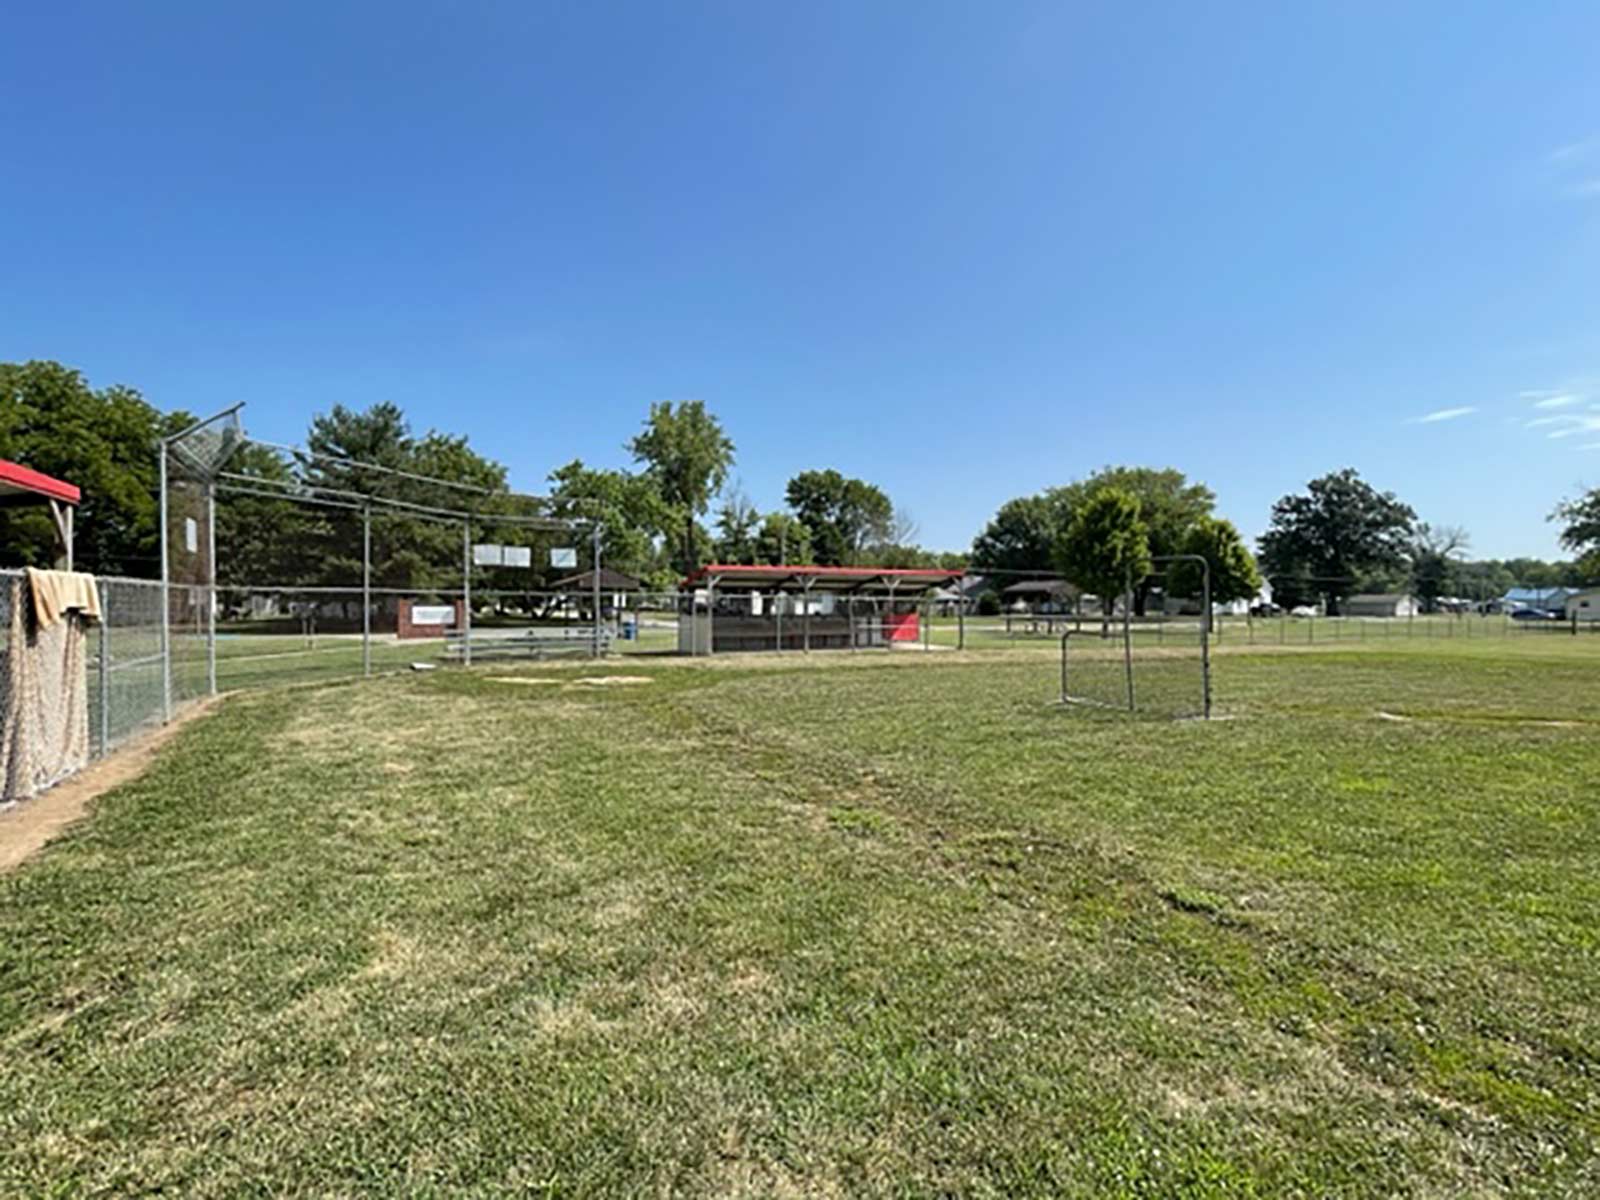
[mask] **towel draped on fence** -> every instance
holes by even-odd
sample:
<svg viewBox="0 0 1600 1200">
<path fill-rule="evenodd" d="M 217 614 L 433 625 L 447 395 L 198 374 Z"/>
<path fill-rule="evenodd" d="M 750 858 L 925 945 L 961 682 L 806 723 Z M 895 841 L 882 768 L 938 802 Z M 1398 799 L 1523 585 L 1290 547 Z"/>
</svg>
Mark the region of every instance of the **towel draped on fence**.
<svg viewBox="0 0 1600 1200">
<path fill-rule="evenodd" d="M 4 655 L 0 665 L 0 807 L 30 797 L 78 771 L 88 763 L 90 749 L 87 676 L 87 621 L 101 614 L 94 577 L 66 572 L 28 571 L 26 580 L 0 581 L 7 593 L 0 608 L 7 616 L 4 628 Z"/>
</svg>

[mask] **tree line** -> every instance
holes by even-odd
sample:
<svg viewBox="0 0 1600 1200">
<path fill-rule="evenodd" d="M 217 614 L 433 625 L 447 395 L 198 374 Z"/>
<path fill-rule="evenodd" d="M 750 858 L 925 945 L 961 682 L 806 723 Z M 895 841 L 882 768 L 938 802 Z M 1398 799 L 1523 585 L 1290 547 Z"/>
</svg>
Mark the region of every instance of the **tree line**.
<svg viewBox="0 0 1600 1200">
<path fill-rule="evenodd" d="M 161 414 L 131 388 L 120 386 L 92 390 L 79 373 L 49 361 L 17 364 L 0 363 L 0 456 L 78 485 L 84 494 L 75 523 L 76 557 L 84 569 L 109 574 L 152 576 L 159 574 L 157 447 L 159 440 L 193 423 L 186 413 Z M 0 508 L 0 566 L 47 565 L 55 558 L 55 528 L 44 509 L 33 507 Z"/>
<path fill-rule="evenodd" d="M 548 496 L 536 501 L 510 493 L 506 469 L 461 437 L 433 431 L 414 435 L 401 408 L 384 402 L 359 412 L 337 405 L 311 419 L 304 443 L 315 456 L 289 456 L 249 443 L 228 469 L 260 481 L 264 496 L 227 495 L 218 508 L 219 578 L 224 584 L 355 585 L 362 562 L 360 521 L 339 510 L 318 509 L 270 493 L 305 486 L 461 509 L 463 492 L 407 477 L 422 476 L 472 488 L 476 539 L 525 545 L 535 537 L 507 518 L 533 515 L 601 522 L 605 565 L 664 589 L 706 562 L 965 567 L 1005 580 L 1058 574 L 1099 596 L 1114 596 L 1134 578 L 1136 610 L 1144 612 L 1152 590 L 1151 565 L 1178 555 L 1203 555 L 1210 565 L 1215 600 L 1253 598 L 1265 577 L 1280 605 L 1322 601 L 1335 613 L 1341 598 L 1358 592 L 1409 590 L 1430 607 L 1446 596 L 1492 597 L 1513 586 L 1577 585 L 1600 577 L 1600 488 L 1560 504 L 1552 514 L 1573 561 L 1469 560 L 1463 530 L 1420 522 L 1413 508 L 1345 468 L 1279 499 L 1253 555 L 1233 525 L 1215 514 L 1214 492 L 1175 469 L 1119 466 L 1003 504 L 965 554 L 933 552 L 916 545 L 916 524 L 880 487 L 830 468 L 801 470 L 786 482 L 782 507 L 762 512 L 733 479 L 736 445 L 702 401 L 654 403 L 626 447 L 631 468 L 594 468 L 577 458 L 550 472 Z M 77 483 L 85 495 L 77 519 L 77 560 L 86 571 L 149 577 L 158 575 L 157 446 L 193 422 L 186 412 L 161 413 L 128 386 L 93 389 L 79 372 L 52 361 L 0 364 L 0 456 Z M 452 586 L 460 571 L 460 530 L 386 511 L 373 519 L 374 583 L 394 588 Z M 55 554 L 53 525 L 40 509 L 0 507 L 0 565 L 48 564 Z M 543 585 L 560 572 L 537 553 L 533 572 L 486 567 L 483 585 L 513 590 Z M 1198 594 L 1198 577 L 1175 564 L 1163 573 L 1168 593 Z"/>
<path fill-rule="evenodd" d="M 1262 586 L 1257 564 L 1232 523 L 1215 515 L 1215 493 L 1174 468 L 1108 467 L 1084 479 L 1006 502 L 973 543 L 971 565 L 975 571 L 993 574 L 1002 587 L 1013 580 L 1050 574 L 1061 576 L 1101 600 L 1104 612 L 1131 586 L 1134 611 L 1143 616 L 1155 586 L 1152 571 L 1159 563 L 1167 594 L 1198 599 L 1202 591 L 1201 573 L 1177 556 L 1201 556 L 1209 563 L 1211 599 L 1219 603 L 1254 597 Z"/>
<path fill-rule="evenodd" d="M 1529 558 L 1471 561 L 1465 556 L 1470 540 L 1462 529 L 1419 521 L 1416 512 L 1392 493 L 1378 490 L 1348 467 L 1311 481 L 1304 492 L 1287 494 L 1273 506 L 1268 527 L 1252 556 L 1232 524 L 1213 515 L 1214 493 L 1171 468 L 1108 467 L 1083 480 L 1006 502 L 973 543 L 972 568 L 994 574 L 1002 587 L 1008 579 L 1054 573 L 1103 598 L 1120 594 L 1133 579 L 1135 611 L 1143 615 L 1152 585 L 1151 563 L 1182 554 L 1205 556 L 1210 566 L 1214 601 L 1252 599 L 1268 581 L 1274 603 L 1287 607 L 1321 602 L 1331 615 L 1350 594 L 1409 591 L 1431 612 L 1447 597 L 1484 600 L 1504 595 L 1512 587 L 1576 586 L 1600 577 L 1600 488 L 1557 506 L 1550 519 L 1562 524 L 1561 544 L 1576 555 L 1574 561 L 1551 563 Z M 1179 567 L 1166 573 L 1165 591 L 1186 597 L 1198 594 L 1198 580 Z"/>
<path fill-rule="evenodd" d="M 878 486 L 831 469 L 802 470 L 786 483 L 784 508 L 761 512 L 730 479 L 737 449 L 717 419 L 699 400 L 651 405 L 637 434 L 626 443 L 632 469 L 594 468 L 576 458 L 550 472 L 548 494 L 537 500 L 512 494 L 504 466 L 478 451 L 466 438 L 434 431 L 415 435 L 399 406 L 382 402 L 360 411 L 338 405 L 312 418 L 303 443 L 311 455 L 291 455 L 247 442 L 226 465 L 258 494 L 220 493 L 217 506 L 218 578 L 223 585 L 357 586 L 361 578 L 363 530 L 359 512 L 304 503 L 292 495 L 344 493 L 475 512 L 474 540 L 538 546 L 532 570 L 487 567 L 481 585 L 512 590 L 540 587 L 567 571 L 552 567 L 544 549 L 573 542 L 572 534 L 532 532 L 509 518 L 539 516 L 601 524 L 604 565 L 663 589 L 707 562 L 962 566 L 966 556 L 934 553 L 915 545 L 916 524 Z M 56 362 L 0 363 L 0 455 L 78 484 L 85 494 L 77 522 L 77 563 L 87 571 L 153 577 L 160 571 L 157 487 L 159 442 L 194 423 L 188 412 L 161 413 L 128 386 L 92 389 L 81 373 Z M 461 529 L 379 506 L 372 517 L 373 583 L 379 587 L 424 588 L 457 585 L 462 554 Z M 0 565 L 47 565 L 55 555 L 54 531 L 47 514 L 35 509 L 0 509 Z M 588 547 L 577 556 L 586 569 Z"/>
</svg>

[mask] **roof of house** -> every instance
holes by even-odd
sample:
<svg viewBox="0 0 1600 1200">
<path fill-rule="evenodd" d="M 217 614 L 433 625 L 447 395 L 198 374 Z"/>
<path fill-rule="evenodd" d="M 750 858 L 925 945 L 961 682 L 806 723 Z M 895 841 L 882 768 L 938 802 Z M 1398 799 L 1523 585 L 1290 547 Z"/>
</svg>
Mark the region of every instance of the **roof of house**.
<svg viewBox="0 0 1600 1200">
<path fill-rule="evenodd" d="M 1391 604 L 1409 601 L 1411 597 L 1407 594 L 1357 594 L 1345 598 L 1344 604 L 1358 603 Z"/>
<path fill-rule="evenodd" d="M 873 566 L 837 567 L 810 565 L 762 565 L 710 564 L 699 569 L 681 582 L 684 589 L 707 583 L 723 589 L 750 590 L 788 586 L 808 587 L 812 590 L 851 591 L 922 589 L 942 586 L 961 578 L 964 573 L 961 569 L 895 568 Z"/>
<path fill-rule="evenodd" d="M 1028 580 L 1012 584 L 1003 589 L 1003 594 L 1010 596 L 1040 595 L 1063 596 L 1071 596 L 1077 589 L 1067 580 Z"/>
<path fill-rule="evenodd" d="M 600 585 L 603 590 L 612 591 L 638 590 L 642 584 L 637 578 L 603 567 L 600 572 Z M 594 586 L 594 572 L 591 570 L 557 579 L 548 585 L 551 590 L 570 591 L 582 591 L 591 590 Z"/>
<path fill-rule="evenodd" d="M 74 485 L 13 462 L 0 459 L 0 506 L 40 502 L 44 500 L 54 500 L 76 505 L 81 502 L 81 490 Z"/>
<path fill-rule="evenodd" d="M 1573 587 L 1558 586 L 1546 588 L 1527 588 L 1519 587 L 1508 589 L 1501 599 L 1503 603 L 1541 604 L 1564 600 L 1579 590 Z"/>
</svg>

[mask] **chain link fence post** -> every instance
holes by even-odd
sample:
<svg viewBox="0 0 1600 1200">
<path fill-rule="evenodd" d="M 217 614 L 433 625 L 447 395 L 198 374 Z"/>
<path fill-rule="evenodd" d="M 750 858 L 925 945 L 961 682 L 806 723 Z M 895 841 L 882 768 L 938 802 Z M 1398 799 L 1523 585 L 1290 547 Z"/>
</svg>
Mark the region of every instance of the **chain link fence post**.
<svg viewBox="0 0 1600 1200">
<path fill-rule="evenodd" d="M 160 499 L 159 516 L 161 546 L 160 625 L 160 645 L 162 680 L 162 722 L 170 722 L 172 714 L 172 688 L 170 610 L 170 562 L 168 518 L 168 486 L 167 443 L 164 439 L 158 446 Z"/>
<path fill-rule="evenodd" d="M 369 501 L 363 504 L 362 608 L 362 655 L 363 677 L 370 677 L 372 673 L 371 650 L 371 506 Z"/>
<path fill-rule="evenodd" d="M 99 747 L 98 757 L 103 757 L 108 753 L 110 745 L 110 725 L 111 705 L 110 682 L 110 664 L 109 659 L 111 647 L 109 630 L 112 618 L 109 597 L 102 597 L 102 616 L 99 625 L 99 639 L 97 673 L 97 686 L 99 697 L 98 725 Z"/>
<path fill-rule="evenodd" d="M 600 658 L 602 650 L 601 577 L 601 526 L 597 523 L 592 528 L 592 600 L 593 606 L 592 657 Z"/>
<path fill-rule="evenodd" d="M 216 625 L 217 587 L 215 515 L 215 482 L 208 482 L 206 510 L 207 520 L 207 558 L 204 596 L 206 607 L 207 674 L 208 694 L 212 696 L 218 695 Z"/>
<path fill-rule="evenodd" d="M 470 666 L 472 659 L 471 632 L 472 622 L 471 573 L 472 564 L 470 519 L 463 522 L 463 616 L 462 620 L 463 640 L 463 665 Z"/>
</svg>

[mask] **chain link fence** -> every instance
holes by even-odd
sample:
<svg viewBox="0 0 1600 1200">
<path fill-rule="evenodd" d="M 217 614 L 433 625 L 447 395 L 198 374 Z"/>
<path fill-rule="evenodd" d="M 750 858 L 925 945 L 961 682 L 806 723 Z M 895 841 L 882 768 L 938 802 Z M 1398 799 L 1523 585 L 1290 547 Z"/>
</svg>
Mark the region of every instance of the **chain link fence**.
<svg viewBox="0 0 1600 1200">
<path fill-rule="evenodd" d="M 128 739 L 163 722 L 167 717 L 161 609 L 163 588 L 161 582 L 105 576 L 96 578 L 103 619 L 88 626 L 84 667 L 91 758 L 103 757 Z M 0 629 L 10 629 L 12 596 L 27 596 L 22 572 L 0 569 Z M 9 675 L 10 639 L 0 638 L 0 679 Z M 205 694 L 201 691 L 175 696 L 174 707 L 181 707 Z"/>
</svg>

